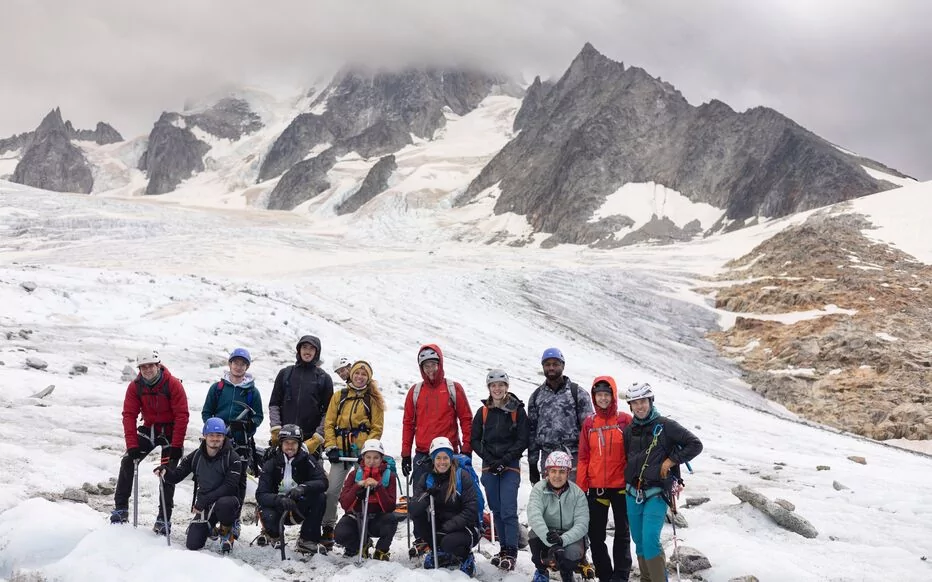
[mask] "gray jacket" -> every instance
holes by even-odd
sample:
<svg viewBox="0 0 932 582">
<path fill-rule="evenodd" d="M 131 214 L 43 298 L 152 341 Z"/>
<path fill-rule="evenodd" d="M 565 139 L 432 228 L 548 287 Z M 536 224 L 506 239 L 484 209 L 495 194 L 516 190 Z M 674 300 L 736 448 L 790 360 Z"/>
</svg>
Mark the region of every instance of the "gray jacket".
<svg viewBox="0 0 932 582">
<path fill-rule="evenodd" d="M 567 377 L 563 376 L 560 387 L 554 390 L 545 382 L 531 394 L 528 407 L 528 463 L 538 463 L 541 451 L 566 450 L 572 453 L 577 453 L 580 428 L 587 416 L 593 412 L 590 395 Z M 572 401 L 574 388 L 576 392 L 576 402 Z"/>
</svg>

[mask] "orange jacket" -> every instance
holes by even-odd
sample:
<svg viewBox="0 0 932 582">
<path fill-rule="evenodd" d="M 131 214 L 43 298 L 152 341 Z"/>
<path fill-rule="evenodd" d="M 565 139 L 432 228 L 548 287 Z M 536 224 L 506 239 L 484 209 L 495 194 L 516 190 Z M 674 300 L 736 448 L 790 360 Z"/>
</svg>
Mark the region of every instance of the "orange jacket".
<svg viewBox="0 0 932 582">
<path fill-rule="evenodd" d="M 601 376 L 594 379 L 593 386 L 602 381 L 606 382 L 612 387 L 612 400 L 607 409 L 601 409 L 595 403 L 595 393 L 591 394 L 596 412 L 588 416 L 581 427 L 578 450 L 577 485 L 585 492 L 591 487 L 625 489 L 624 471 L 626 464 L 623 436 L 623 431 L 632 421 L 632 415 L 617 410 L 617 387 L 614 379 L 609 376 Z"/>
</svg>

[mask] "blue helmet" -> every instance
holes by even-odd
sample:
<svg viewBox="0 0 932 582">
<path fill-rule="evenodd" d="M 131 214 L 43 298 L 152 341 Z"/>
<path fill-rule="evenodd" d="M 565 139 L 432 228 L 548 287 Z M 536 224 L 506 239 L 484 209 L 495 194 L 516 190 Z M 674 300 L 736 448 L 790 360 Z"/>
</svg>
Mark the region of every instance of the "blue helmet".
<svg viewBox="0 0 932 582">
<path fill-rule="evenodd" d="M 565 364 L 565 359 L 560 349 L 553 347 L 546 349 L 543 353 L 541 359 L 541 364 L 548 359 L 556 359 Z"/>
<path fill-rule="evenodd" d="M 231 361 L 235 358 L 241 358 L 247 361 L 247 366 L 251 364 L 251 358 L 249 352 L 244 348 L 237 348 L 232 351 L 229 357 L 228 361 Z"/>
<path fill-rule="evenodd" d="M 211 417 L 205 422 L 202 433 L 205 436 L 209 434 L 227 434 L 227 428 L 225 422 L 221 418 Z"/>
</svg>

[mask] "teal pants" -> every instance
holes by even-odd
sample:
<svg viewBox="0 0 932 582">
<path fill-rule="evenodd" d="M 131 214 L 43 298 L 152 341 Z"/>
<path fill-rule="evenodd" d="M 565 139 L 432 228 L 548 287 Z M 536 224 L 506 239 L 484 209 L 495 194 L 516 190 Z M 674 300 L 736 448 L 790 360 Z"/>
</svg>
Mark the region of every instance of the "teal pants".
<svg viewBox="0 0 932 582">
<path fill-rule="evenodd" d="M 636 554 L 644 559 L 649 560 L 661 554 L 662 548 L 660 541 L 661 533 L 665 519 L 667 506 L 661 495 L 656 495 L 647 499 L 643 503 L 637 504 L 635 496 L 630 494 L 626 496 L 627 506 L 627 513 L 631 538 L 634 542 L 636 547 Z"/>
</svg>

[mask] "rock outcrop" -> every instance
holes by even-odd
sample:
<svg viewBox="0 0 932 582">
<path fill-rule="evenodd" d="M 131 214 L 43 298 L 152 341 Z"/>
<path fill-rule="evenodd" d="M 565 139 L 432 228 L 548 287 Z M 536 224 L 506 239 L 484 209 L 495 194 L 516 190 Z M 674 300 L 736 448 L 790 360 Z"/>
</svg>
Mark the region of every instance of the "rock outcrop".
<svg viewBox="0 0 932 582">
<path fill-rule="evenodd" d="M 93 186 L 93 178 L 90 166 L 81 150 L 72 144 L 70 134 L 62 118 L 60 110 L 56 108 L 47 115 L 29 139 L 22 156 L 13 173 L 12 181 L 18 183 L 38 188 L 61 192 L 89 193 Z"/>
<path fill-rule="evenodd" d="M 498 214 L 510 212 L 526 215 L 534 230 L 553 234 L 550 244 L 563 243 L 617 245 L 644 240 L 638 236 L 622 242 L 610 238 L 617 225 L 599 229 L 600 222 L 588 222 L 607 197 L 626 183 L 656 183 L 675 190 L 692 200 L 722 209 L 735 227 L 751 216 L 781 216 L 892 188 L 892 184 L 870 177 L 860 165 L 868 163 L 843 151 L 770 108 L 758 107 L 739 114 L 718 100 L 694 108 L 677 89 L 640 69 L 610 60 L 587 44 L 562 76 L 551 88 L 535 79 L 513 125 L 521 132 L 488 163 L 457 203 L 465 204 L 496 183 L 502 189 L 494 210 Z"/>
<path fill-rule="evenodd" d="M 732 493 L 742 501 L 748 503 L 766 515 L 783 528 L 810 539 L 818 537 L 818 532 L 810 522 L 795 512 L 790 511 L 771 501 L 764 495 L 743 485 L 732 488 Z"/>
<path fill-rule="evenodd" d="M 328 189 L 330 185 L 327 174 L 336 162 L 336 154 L 332 148 L 312 158 L 301 162 L 292 167 L 279 181 L 270 194 L 268 205 L 269 210 L 290 210 L 307 201 Z"/>
<path fill-rule="evenodd" d="M 203 156 L 210 150 L 209 145 L 197 139 L 187 127 L 184 117 L 175 113 L 165 112 L 159 118 L 149 135 L 147 148 L 140 160 L 139 169 L 146 172 L 149 180 L 145 192 L 148 195 L 162 194 L 173 191 L 182 181 L 190 177 L 196 172 L 204 170 Z"/>
<path fill-rule="evenodd" d="M 263 160 L 257 181 L 261 182 L 279 176 L 304 158 L 312 149 L 315 145 L 333 142 L 334 137 L 327 127 L 327 123 L 323 117 L 310 113 L 304 113 L 297 116 L 288 126 L 275 142 Z"/>
<path fill-rule="evenodd" d="M 91 141 L 101 145 L 105 145 L 124 141 L 122 135 L 114 128 L 110 125 L 104 122 L 98 122 L 94 130 L 75 130 L 70 121 L 66 121 L 65 125 L 71 139 L 81 141 Z"/>
<path fill-rule="evenodd" d="M 356 211 L 380 193 L 387 189 L 390 176 L 398 168 L 393 154 L 382 158 L 372 167 L 358 190 L 336 208 L 336 214 L 341 215 L 351 213 Z"/>
<path fill-rule="evenodd" d="M 185 120 L 189 127 L 197 127 L 210 134 L 219 138 L 235 141 L 247 134 L 252 133 L 262 128 L 261 118 L 251 110 L 249 104 L 245 100 L 231 97 L 222 99 L 202 112 L 184 115 Z"/>
</svg>

